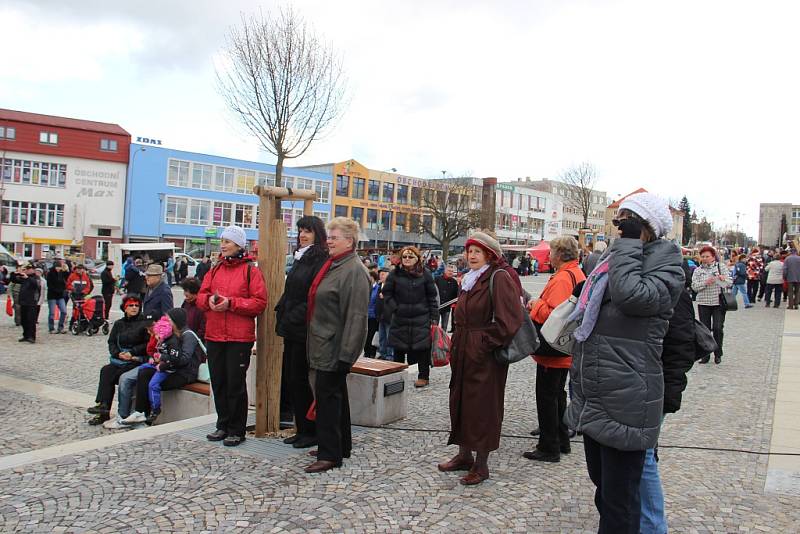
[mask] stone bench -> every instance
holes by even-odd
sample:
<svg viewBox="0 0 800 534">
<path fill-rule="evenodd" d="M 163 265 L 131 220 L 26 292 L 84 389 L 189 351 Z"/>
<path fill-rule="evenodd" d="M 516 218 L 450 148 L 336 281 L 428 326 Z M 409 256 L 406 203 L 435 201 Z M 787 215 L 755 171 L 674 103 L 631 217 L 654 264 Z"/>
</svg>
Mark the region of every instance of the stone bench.
<svg viewBox="0 0 800 534">
<path fill-rule="evenodd" d="M 195 382 L 178 389 L 162 391 L 162 411 L 158 419 L 158 424 L 162 424 L 192 418 L 215 413 L 214 402 L 210 384 L 199 382 Z"/>
<path fill-rule="evenodd" d="M 366 426 L 381 426 L 405 418 L 408 411 L 408 390 L 407 385 L 408 377 L 407 364 L 361 357 L 356 361 L 347 377 L 347 382 L 351 420 L 351 424 Z"/>
</svg>

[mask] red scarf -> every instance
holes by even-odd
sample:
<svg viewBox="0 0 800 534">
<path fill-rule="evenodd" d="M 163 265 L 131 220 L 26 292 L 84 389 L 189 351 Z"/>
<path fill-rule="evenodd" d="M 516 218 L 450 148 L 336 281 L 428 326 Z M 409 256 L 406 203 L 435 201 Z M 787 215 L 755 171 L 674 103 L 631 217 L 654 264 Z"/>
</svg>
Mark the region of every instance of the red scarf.
<svg viewBox="0 0 800 534">
<path fill-rule="evenodd" d="M 306 319 L 307 323 L 310 323 L 313 313 L 315 305 L 316 294 L 319 286 L 329 270 L 333 262 L 345 257 L 346 256 L 354 252 L 351 248 L 351 250 L 336 256 L 329 257 L 327 261 L 325 262 L 313 281 L 308 294 Z"/>
</svg>

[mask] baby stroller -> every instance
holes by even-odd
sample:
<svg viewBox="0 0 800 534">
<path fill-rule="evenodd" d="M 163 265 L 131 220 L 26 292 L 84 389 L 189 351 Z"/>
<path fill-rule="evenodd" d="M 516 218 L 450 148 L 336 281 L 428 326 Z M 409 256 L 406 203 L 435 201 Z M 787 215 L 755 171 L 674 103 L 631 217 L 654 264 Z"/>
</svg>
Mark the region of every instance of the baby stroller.
<svg viewBox="0 0 800 534">
<path fill-rule="evenodd" d="M 86 299 L 82 292 L 73 292 L 72 296 L 73 304 L 73 314 L 70 320 L 69 330 L 74 336 L 83 333 L 88 336 L 92 336 L 102 329 L 103 334 L 107 335 L 109 332 L 109 322 L 105 320 L 104 307 L 104 298 L 101 296 L 96 296 Z"/>
</svg>

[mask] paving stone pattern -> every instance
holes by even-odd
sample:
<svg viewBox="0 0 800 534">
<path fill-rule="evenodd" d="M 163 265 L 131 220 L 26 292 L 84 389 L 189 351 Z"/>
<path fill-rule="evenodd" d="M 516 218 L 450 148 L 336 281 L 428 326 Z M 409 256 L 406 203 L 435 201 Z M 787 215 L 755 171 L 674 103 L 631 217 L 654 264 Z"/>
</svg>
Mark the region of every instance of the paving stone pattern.
<svg viewBox="0 0 800 534">
<path fill-rule="evenodd" d="M 512 366 L 509 376 L 503 441 L 490 460 L 491 480 L 471 489 L 458 485 L 458 475 L 438 473 L 436 463 L 454 454 L 455 448 L 446 446 L 449 419 L 447 411 L 448 369 L 433 369 L 431 387 L 412 391 L 409 418 L 391 426 L 417 430 L 369 429 L 354 435 L 354 454 L 340 469 L 310 477 L 301 470 L 312 459 L 294 451 L 282 460 L 263 458 L 176 434 L 133 443 L 127 448 L 109 448 L 0 472 L 0 531 L 53 532 L 180 531 L 299 532 L 596 532 L 597 519 L 579 437 L 558 465 L 526 461 L 520 454 L 536 444 L 527 434 L 535 424 L 534 386 L 535 366 L 529 361 Z M 768 451 L 784 311 L 755 308 L 728 314 L 723 364 L 698 365 L 692 372 L 681 412 L 667 417 L 662 434 L 661 467 L 671 532 L 796 532 L 800 517 L 796 499 L 763 494 L 767 457 L 762 455 L 687 448 L 698 447 Z M 80 373 L 51 362 L 51 383 L 65 387 Z M 4 350 L 0 357 L 0 371 L 25 369 L 9 362 Z M 34 361 L 39 361 L 31 346 L 20 349 Z M 83 373 L 98 371 L 82 363 Z M 85 342 L 97 344 L 99 340 L 86 337 Z"/>
</svg>

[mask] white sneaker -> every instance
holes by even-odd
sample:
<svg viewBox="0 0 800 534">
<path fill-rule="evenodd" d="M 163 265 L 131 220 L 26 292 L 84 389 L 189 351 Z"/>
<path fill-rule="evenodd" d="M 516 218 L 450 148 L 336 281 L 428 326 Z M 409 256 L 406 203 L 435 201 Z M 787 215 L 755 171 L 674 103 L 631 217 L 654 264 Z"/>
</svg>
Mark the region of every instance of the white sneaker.
<svg viewBox="0 0 800 534">
<path fill-rule="evenodd" d="M 127 425 L 131 425 L 139 423 L 142 423 L 146 421 L 146 417 L 144 413 L 135 411 L 129 416 L 121 421 L 122 424 Z"/>
<path fill-rule="evenodd" d="M 132 428 L 122 423 L 122 420 L 118 417 L 115 418 L 110 420 L 103 423 L 103 427 L 110 430 L 127 429 Z"/>
</svg>

